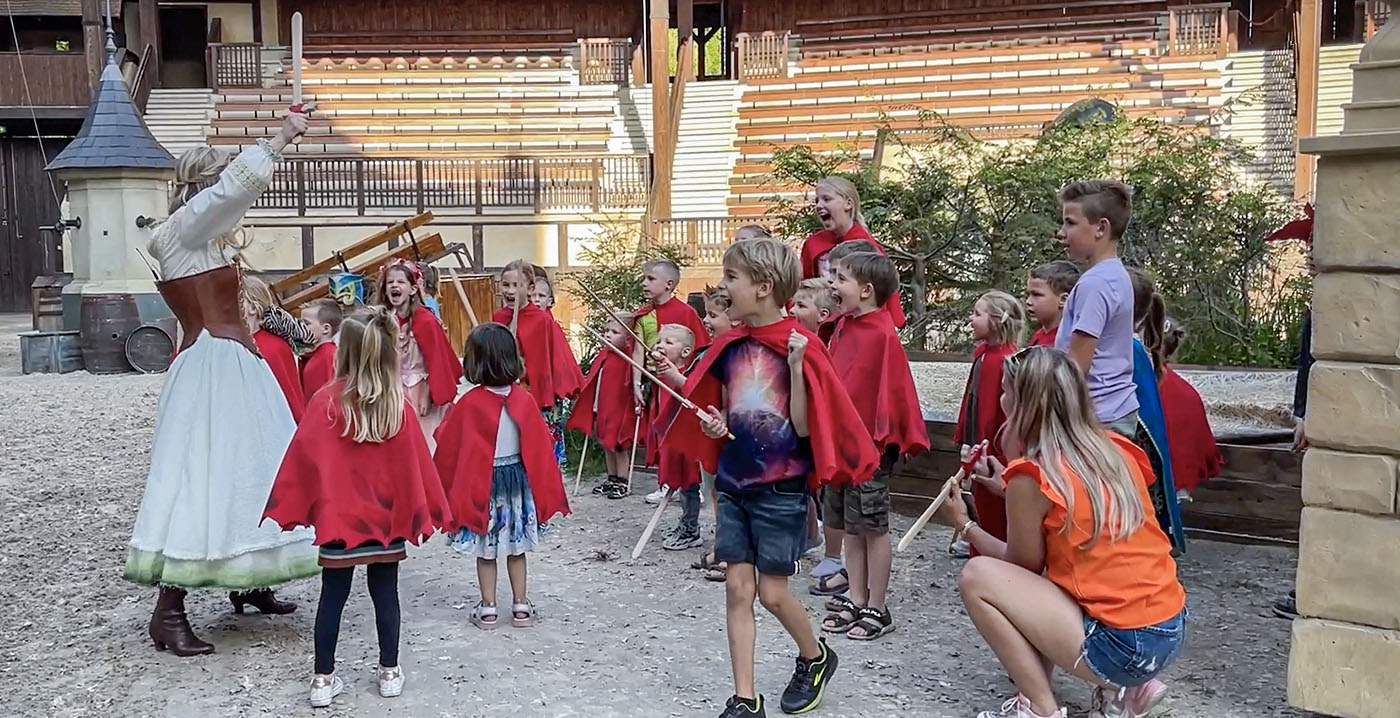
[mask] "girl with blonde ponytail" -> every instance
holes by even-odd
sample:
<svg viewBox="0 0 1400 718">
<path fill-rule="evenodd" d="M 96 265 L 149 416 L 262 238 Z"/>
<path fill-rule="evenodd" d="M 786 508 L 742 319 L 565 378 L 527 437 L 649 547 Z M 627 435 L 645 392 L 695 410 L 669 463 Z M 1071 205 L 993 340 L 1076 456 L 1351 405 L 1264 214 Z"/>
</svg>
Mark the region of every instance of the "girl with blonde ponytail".
<svg viewBox="0 0 1400 718">
<path fill-rule="evenodd" d="M 315 394 L 285 456 L 263 514 L 284 529 L 314 525 L 322 574 L 321 592 L 315 623 L 315 666 L 310 699 L 313 706 L 328 706 L 345 685 L 333 672 L 341 615 L 350 591 L 355 565 L 366 565 L 367 583 L 375 609 L 379 648 L 379 691 L 383 698 L 400 695 L 405 677 L 398 663 L 400 613 L 397 589 L 398 565 L 406 556 L 405 543 L 418 544 L 438 530 L 456 527 L 424 435 L 418 422 L 404 419 L 411 411 L 399 378 L 398 323 L 390 311 L 366 307 L 343 320 L 336 358 L 336 377 L 326 390 Z"/>
<path fill-rule="evenodd" d="M 1090 716 L 1122 718 L 1142 717 L 1162 700 L 1167 687 L 1155 677 L 1178 656 L 1185 639 L 1187 611 L 1168 537 L 1151 517 L 1148 483 L 1154 479 L 1148 457 L 1129 440 L 1104 429 L 1097 419 L 1082 373 L 1067 354 L 1047 346 L 1021 350 L 1004 362 L 1001 403 L 1008 416 L 1001 443 L 1011 461 L 1005 465 L 994 456 L 978 463 L 979 481 L 1004 485 L 1008 523 L 1006 540 L 994 536 L 968 517 L 967 505 L 957 491 L 944 505 L 941 516 L 977 550 L 960 575 L 959 586 L 968 614 L 1020 691 L 997 710 L 981 712 L 978 718 L 1047 718 L 1066 715 L 1052 691 L 1051 673 L 1054 666 L 1096 686 Z"/>
<path fill-rule="evenodd" d="M 886 254 L 886 249 L 874 239 L 866 228 L 858 188 L 850 179 L 840 176 L 829 176 L 818 181 L 814 188 L 814 213 L 822 228 L 807 237 L 802 244 L 799 256 L 803 279 L 826 278 L 826 270 L 829 265 L 827 254 L 840 243 L 851 240 L 866 240 L 882 254 Z M 897 328 L 903 327 L 905 322 L 900 296 L 897 291 L 884 305 Z"/>
</svg>

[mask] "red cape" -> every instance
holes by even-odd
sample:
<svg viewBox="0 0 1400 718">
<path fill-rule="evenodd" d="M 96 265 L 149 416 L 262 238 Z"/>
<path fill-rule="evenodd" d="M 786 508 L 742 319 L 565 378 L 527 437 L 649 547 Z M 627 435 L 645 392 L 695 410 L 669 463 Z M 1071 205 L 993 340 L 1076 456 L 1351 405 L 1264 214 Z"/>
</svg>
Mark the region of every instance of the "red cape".
<svg viewBox="0 0 1400 718">
<path fill-rule="evenodd" d="M 339 541 L 352 548 L 374 541 L 387 545 L 399 539 L 416 544 L 439 528 L 449 531 L 456 527 L 419 423 L 413 419 L 413 409 L 405 402 L 402 430 L 382 443 L 358 443 L 343 435 L 344 425 L 339 406 L 341 382 L 334 382 L 313 395 L 305 417 L 293 437 L 271 491 L 263 515 L 287 531 L 298 526 L 314 526 L 316 546 Z"/>
<path fill-rule="evenodd" d="M 1192 490 L 1203 482 L 1219 475 L 1223 462 L 1202 401 L 1198 392 L 1167 365 L 1160 384 L 1160 397 L 1166 425 L 1173 477 L 1177 489 Z"/>
<path fill-rule="evenodd" d="M 673 488 L 678 491 L 698 485 L 701 481 L 698 460 L 673 447 L 664 445 L 663 438 L 669 423 L 681 408 L 673 396 L 661 389 L 655 387 L 648 419 L 648 431 L 646 441 L 646 463 L 657 467 L 658 482 L 660 486 Z M 681 369 L 683 374 L 688 374 L 698 361 Z"/>
<path fill-rule="evenodd" d="M 786 357 L 789 336 L 795 329 L 808 337 L 809 345 L 804 355 L 803 372 L 808 392 L 808 424 L 814 469 L 808 484 L 814 488 L 825 485 L 843 486 L 866 482 L 878 467 L 880 458 L 873 441 L 851 440 L 851 427 L 860 426 L 860 417 L 841 383 L 820 340 L 792 317 L 761 327 L 739 326 L 717 337 L 691 373 L 682 394 L 703 409 L 708 406 L 723 408 L 723 385 L 710 371 L 713 364 L 723 358 L 729 345 L 747 339 L 756 341 Z M 703 434 L 695 412 L 679 408 L 662 445 L 677 449 L 689 460 L 698 461 L 707 471 L 714 473 L 723 439 L 710 439 Z"/>
<path fill-rule="evenodd" d="M 460 526 L 483 535 L 489 526 L 494 453 L 502 406 L 519 427 L 522 460 L 536 509 L 538 522 L 545 523 L 558 514 L 566 515 L 570 513 L 560 468 L 554 457 L 554 441 L 536 403 L 525 389 L 512 384 L 509 396 L 502 396 L 481 385 L 468 391 L 450 408 L 435 434 L 438 444 L 434 459 L 453 514 Z"/>
<path fill-rule="evenodd" d="M 694 350 L 697 351 L 709 345 L 711 340 L 702 320 L 693 307 L 673 296 L 660 305 L 647 304 L 633 313 L 632 329 L 636 328 L 637 320 L 654 311 L 656 312 L 658 328 L 668 324 L 679 324 L 691 330 L 694 335 Z"/>
<path fill-rule="evenodd" d="M 412 317 L 412 329 L 413 337 L 423 357 L 428 374 L 430 400 L 434 406 L 442 406 L 451 403 L 456 396 L 457 386 L 463 375 L 463 364 L 452 347 L 440 320 L 425 306 L 419 305 L 414 310 Z"/>
<path fill-rule="evenodd" d="M 337 349 L 336 345 L 330 341 L 317 346 L 305 359 L 301 371 L 301 386 L 305 396 L 312 396 L 320 389 L 334 380 L 335 370 L 335 357 Z"/>
<path fill-rule="evenodd" d="M 997 434 L 1006 419 L 1000 402 L 1004 360 L 1017 351 L 1017 346 L 1009 343 L 991 346 L 981 341 L 974 351 L 973 362 L 955 430 L 954 441 L 960 445 L 969 445 L 990 439 L 992 453 L 1004 463 L 1006 459 L 997 439 Z M 973 487 L 973 499 L 980 525 L 991 534 L 1004 541 L 1007 534 L 1005 500 L 976 483 Z M 969 416 L 975 406 L 975 416 Z M 975 376 L 978 383 L 972 384 Z"/>
<path fill-rule="evenodd" d="M 851 229 L 843 236 L 838 238 L 833 231 L 823 229 L 813 233 L 804 241 L 799 255 L 803 279 L 814 278 L 818 276 L 817 266 L 820 258 L 842 241 L 863 239 L 869 241 L 880 254 L 888 256 L 886 250 L 871 236 L 866 228 L 859 224 L 853 224 Z M 883 307 L 888 310 L 895 328 L 902 328 L 906 322 L 898 291 L 888 299 Z"/>
<path fill-rule="evenodd" d="M 294 421 L 301 422 L 306 405 L 306 400 L 303 393 L 294 353 L 287 341 L 264 329 L 258 329 L 252 336 L 262 356 L 268 364 L 289 405 Z"/>
<path fill-rule="evenodd" d="M 838 314 L 832 316 L 828 319 L 819 323 L 816 333 L 825 345 L 830 346 L 838 323 L 843 315 Z"/>
<path fill-rule="evenodd" d="M 605 450 L 618 451 L 630 449 L 633 443 L 633 427 L 637 417 L 631 379 L 634 370 L 627 362 L 604 346 L 594 360 L 566 427 L 586 434 L 598 440 Z"/>
<path fill-rule="evenodd" d="M 522 310 L 516 329 L 516 336 L 526 368 L 525 383 L 541 410 L 551 408 L 562 400 L 577 396 L 583 382 L 582 374 L 561 328 L 550 313 L 531 303 L 527 303 Z M 513 315 L 513 308 L 501 308 L 493 314 L 492 321 L 509 326 Z"/>
<path fill-rule="evenodd" d="M 1057 338 L 1058 324 L 1049 328 L 1044 328 L 1036 330 L 1031 337 L 1027 345 L 1029 347 L 1038 347 L 1040 346 L 1053 347 Z"/>
<path fill-rule="evenodd" d="M 897 447 L 900 455 L 913 455 L 929 449 L 930 444 L 908 359 L 887 311 L 874 310 L 860 316 L 845 315 L 838 321 L 829 349 L 831 360 L 865 426 L 882 455 L 887 447 Z"/>
</svg>

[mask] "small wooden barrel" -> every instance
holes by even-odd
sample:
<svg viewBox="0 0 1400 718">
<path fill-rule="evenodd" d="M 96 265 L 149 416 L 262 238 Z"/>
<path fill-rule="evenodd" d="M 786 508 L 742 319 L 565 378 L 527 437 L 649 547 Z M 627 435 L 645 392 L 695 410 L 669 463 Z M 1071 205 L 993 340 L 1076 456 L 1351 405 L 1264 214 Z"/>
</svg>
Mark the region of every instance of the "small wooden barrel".
<svg viewBox="0 0 1400 718">
<path fill-rule="evenodd" d="M 51 332 L 31 331 L 20 333 L 21 369 L 23 374 L 42 373 L 66 373 L 83 369 L 84 363 L 78 331 L 57 331 Z"/>
<path fill-rule="evenodd" d="M 166 371 L 173 361 L 178 335 L 178 321 L 173 317 L 168 317 L 156 322 L 145 324 L 132 331 L 124 344 L 124 355 L 132 367 L 144 373 L 160 373 Z"/>
<path fill-rule="evenodd" d="M 123 373 L 133 370 L 125 356 L 125 343 L 129 335 L 142 324 L 134 296 L 127 294 L 83 296 L 80 305 L 80 337 L 84 361 L 87 371 L 96 374 Z"/>
</svg>

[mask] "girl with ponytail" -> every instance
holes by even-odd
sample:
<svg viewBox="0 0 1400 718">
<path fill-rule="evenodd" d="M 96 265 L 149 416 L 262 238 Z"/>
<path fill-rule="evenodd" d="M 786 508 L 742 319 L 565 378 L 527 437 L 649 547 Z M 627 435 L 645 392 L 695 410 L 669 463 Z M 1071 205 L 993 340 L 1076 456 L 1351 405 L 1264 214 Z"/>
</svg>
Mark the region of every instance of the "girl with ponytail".
<svg viewBox="0 0 1400 718">
<path fill-rule="evenodd" d="M 418 544 L 439 529 L 454 529 L 451 513 L 424 434 L 417 421 L 405 420 L 413 411 L 399 377 L 398 319 L 383 308 L 365 308 L 342 320 L 334 380 L 311 401 L 287 451 L 263 514 L 286 531 L 301 526 L 314 527 L 322 572 L 321 594 L 315 621 L 315 665 L 310 698 L 313 707 L 326 707 L 345 686 L 333 673 L 341 613 L 348 598 L 355 566 L 365 565 L 369 592 L 375 608 L 379 647 L 379 690 L 382 697 L 398 696 L 405 678 L 397 660 L 400 616 L 397 588 L 398 564 L 406 557 L 405 543 Z"/>
<path fill-rule="evenodd" d="M 1172 540 L 1174 550 L 1184 552 L 1185 546 L 1166 423 L 1159 388 L 1165 365 L 1165 330 L 1166 306 L 1152 279 L 1140 269 L 1131 267 L 1128 271 L 1133 290 L 1135 336 L 1133 342 L 1133 377 L 1136 397 L 1139 404 L 1137 430 L 1130 437 L 1149 457 L 1157 481 L 1152 484 L 1150 492 L 1156 516 L 1161 527 Z"/>
<path fill-rule="evenodd" d="M 424 303 L 422 275 L 417 264 L 399 260 L 384 268 L 378 282 L 374 302 L 396 319 L 398 326 L 395 348 L 399 359 L 399 376 L 403 391 L 431 447 L 435 445 L 432 438 L 448 407 L 456 397 L 458 383 L 463 375 L 462 366 L 439 319 Z"/>
</svg>

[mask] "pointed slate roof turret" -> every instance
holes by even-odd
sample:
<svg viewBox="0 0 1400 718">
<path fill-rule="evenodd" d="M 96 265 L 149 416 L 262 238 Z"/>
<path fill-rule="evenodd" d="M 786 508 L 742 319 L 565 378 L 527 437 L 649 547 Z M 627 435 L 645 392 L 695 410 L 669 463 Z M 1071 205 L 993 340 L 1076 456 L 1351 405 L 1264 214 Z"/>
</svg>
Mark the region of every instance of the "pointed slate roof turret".
<svg viewBox="0 0 1400 718">
<path fill-rule="evenodd" d="M 159 169 L 174 170 L 175 158 L 153 138 L 130 97 L 129 89 L 116 64 L 114 53 L 109 58 L 83 124 L 76 138 L 46 167 L 47 171 L 74 169 Z"/>
</svg>

